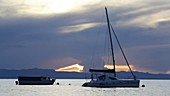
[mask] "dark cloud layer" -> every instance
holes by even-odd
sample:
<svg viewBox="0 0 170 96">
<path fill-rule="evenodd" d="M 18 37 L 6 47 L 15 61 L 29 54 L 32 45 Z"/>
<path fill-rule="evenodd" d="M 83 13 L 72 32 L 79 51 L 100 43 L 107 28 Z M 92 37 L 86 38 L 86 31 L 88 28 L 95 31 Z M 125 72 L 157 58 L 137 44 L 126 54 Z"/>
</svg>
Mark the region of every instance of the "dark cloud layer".
<svg viewBox="0 0 170 96">
<path fill-rule="evenodd" d="M 92 61 L 91 60 L 92 56 L 97 60 L 93 61 L 99 63 L 104 55 L 103 56 L 105 38 L 107 27 L 105 24 L 105 17 L 104 8 L 100 6 L 91 6 L 85 11 L 78 13 L 59 14 L 55 14 L 48 16 L 23 16 L 4 18 L 0 18 L 0 68 L 19 69 L 24 69 L 37 67 L 42 68 L 57 68 L 69 65 L 73 63 L 81 63 L 87 67 L 91 66 Z M 109 13 L 111 21 L 113 25 L 123 47 L 131 64 L 133 64 L 137 70 L 155 72 L 163 72 L 165 73 L 170 70 L 169 67 L 170 66 L 168 57 L 170 56 L 169 51 L 169 40 L 170 42 L 169 35 L 170 37 L 169 29 L 170 24 L 168 20 L 160 21 L 152 25 L 148 26 L 133 25 L 133 24 L 127 22 L 132 21 L 136 18 L 149 15 L 155 14 L 159 12 L 163 12 L 168 10 L 168 3 L 160 2 L 159 3 L 155 1 L 156 2 L 148 2 L 142 6 L 128 7 L 117 7 L 109 6 Z M 75 25 L 86 24 L 86 23 L 90 24 L 91 23 L 98 24 L 96 26 L 79 31 L 81 32 L 76 32 L 64 33 L 62 29 Z M 115 46 L 116 56 L 120 56 L 119 50 Z M 121 59 L 118 59 L 117 63 L 122 62 Z M 147 10 L 140 11 L 142 8 Z M 147 21 L 140 22 L 147 22 Z"/>
</svg>

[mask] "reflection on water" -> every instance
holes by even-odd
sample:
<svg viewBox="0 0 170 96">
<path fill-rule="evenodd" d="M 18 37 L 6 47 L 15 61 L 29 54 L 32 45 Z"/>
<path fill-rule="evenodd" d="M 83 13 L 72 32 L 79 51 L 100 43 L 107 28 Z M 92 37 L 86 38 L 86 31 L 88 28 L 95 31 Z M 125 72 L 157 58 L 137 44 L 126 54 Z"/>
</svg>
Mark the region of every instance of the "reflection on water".
<svg viewBox="0 0 170 96">
<path fill-rule="evenodd" d="M 170 88 L 170 80 L 141 80 L 141 85 L 145 83 L 146 87 L 134 88 L 97 88 L 81 87 L 81 85 L 87 80 L 79 79 L 58 79 L 54 85 L 15 85 L 15 79 L 0 79 L 0 96 L 50 96 L 48 95 L 53 96 L 169 96 L 170 92 L 169 90 Z M 57 82 L 61 83 L 58 85 L 56 85 Z"/>
</svg>

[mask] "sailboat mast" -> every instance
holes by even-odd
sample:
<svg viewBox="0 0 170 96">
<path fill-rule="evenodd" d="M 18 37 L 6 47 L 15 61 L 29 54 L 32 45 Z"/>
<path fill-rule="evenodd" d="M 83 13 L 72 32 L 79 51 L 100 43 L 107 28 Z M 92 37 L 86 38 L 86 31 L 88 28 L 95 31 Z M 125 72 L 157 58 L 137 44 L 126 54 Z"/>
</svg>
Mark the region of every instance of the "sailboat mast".
<svg viewBox="0 0 170 96">
<path fill-rule="evenodd" d="M 110 40 L 111 49 L 112 57 L 113 62 L 112 60 L 113 64 L 114 76 L 115 78 L 116 76 L 115 63 L 114 55 L 113 48 L 112 36 L 111 35 L 110 24 L 108 15 L 107 8 L 105 6 L 106 15 L 108 27 Z"/>
</svg>

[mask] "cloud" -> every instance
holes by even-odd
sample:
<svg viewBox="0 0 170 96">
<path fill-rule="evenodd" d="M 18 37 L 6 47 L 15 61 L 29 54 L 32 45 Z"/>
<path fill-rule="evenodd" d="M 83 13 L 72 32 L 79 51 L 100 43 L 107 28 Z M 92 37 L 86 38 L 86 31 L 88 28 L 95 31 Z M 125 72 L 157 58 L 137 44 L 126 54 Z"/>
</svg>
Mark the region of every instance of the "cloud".
<svg viewBox="0 0 170 96">
<path fill-rule="evenodd" d="M 73 72 L 82 72 L 84 67 L 85 66 L 82 66 L 78 64 L 74 64 L 69 66 L 68 66 L 57 69 L 54 71 L 60 71 Z"/>
<path fill-rule="evenodd" d="M 0 13 L 5 13 L 0 15 L 2 17 L 24 16 L 22 15 L 31 16 L 36 16 L 56 14 L 61 14 L 73 12 L 73 13 L 77 12 L 81 12 L 86 10 L 86 7 L 83 7 L 87 5 L 92 5 L 96 4 L 102 0 L 97 0 L 93 1 L 89 0 L 70 0 L 66 2 L 67 1 L 55 0 L 36 0 L 38 1 L 30 0 L 1 0 Z"/>
<path fill-rule="evenodd" d="M 111 21 L 112 22 L 116 25 L 120 27 L 124 27 L 128 26 L 129 27 L 131 26 L 136 27 L 151 28 L 155 28 L 159 25 L 156 25 L 163 20 L 164 21 L 169 21 L 169 15 L 170 11 L 169 10 L 170 6 L 168 2 L 170 1 L 164 1 L 166 2 L 152 0 L 148 1 L 141 1 L 137 0 L 125 1 L 124 0 L 114 1 L 107 0 L 102 2 L 103 5 L 100 5 L 100 8 L 104 6 L 107 6 L 109 9 L 109 14 L 112 16 Z"/>
<path fill-rule="evenodd" d="M 133 0 L 129 1 L 119 0 L 120 1 L 108 0 L 104 1 L 98 0 L 91 3 L 88 1 L 82 4 L 77 4 L 75 8 L 71 8 L 63 13 L 56 13 L 55 10 L 51 10 L 50 4 L 44 5 L 48 1 L 43 0 L 42 2 L 38 1 L 27 0 L 24 2 L 12 0 L 1 0 L 0 3 L 0 53 L 0 62 L 1 68 L 12 68 L 16 69 L 27 68 L 39 67 L 44 68 L 59 68 L 65 66 L 75 63 L 81 63 L 85 68 L 89 68 L 95 61 L 95 67 L 102 67 L 102 62 L 101 58 L 104 56 L 105 40 L 107 30 L 104 6 L 108 6 L 110 20 L 114 28 L 127 55 L 129 62 L 139 69 L 136 70 L 141 70 L 153 72 L 162 72 L 166 73 L 169 69 L 168 59 L 169 55 L 168 53 L 169 49 L 169 35 L 170 37 L 169 30 L 170 23 L 169 14 L 169 0 L 163 2 L 161 1 L 149 0 L 151 1 L 143 0 L 145 1 Z M 122 58 L 118 58 L 122 56 L 121 55 L 119 49 L 114 44 L 114 50 L 116 54 L 116 59 L 121 63 Z M 96 59 L 93 62 L 92 57 Z M 55 3 L 51 4 L 55 6 Z M 31 9 L 30 6 L 34 6 Z M 52 2 L 58 2 L 56 1 L 51 1 Z M 49 8 L 50 11 L 46 10 Z M 38 2 L 40 3 L 33 3 Z"/>
<path fill-rule="evenodd" d="M 170 70 L 165 73 L 170 74 Z"/>
<path fill-rule="evenodd" d="M 118 71 L 129 71 L 129 70 L 128 66 L 124 65 L 117 65 L 115 67 L 117 72 Z M 104 64 L 104 67 L 109 69 L 113 69 L 113 65 L 106 64 L 105 66 Z M 135 69 L 133 65 L 130 65 L 130 68 L 133 70 L 131 71 L 135 71 Z"/>
<path fill-rule="evenodd" d="M 134 64 L 135 68 L 137 68 L 137 70 L 144 70 L 149 72 L 158 73 L 165 73 L 170 69 L 166 66 L 170 66 L 168 62 L 169 60 L 168 58 L 169 54 L 167 52 L 169 51 L 170 45 L 166 44 L 161 44 L 163 45 L 154 45 L 138 46 L 138 48 L 134 48 L 126 49 L 126 51 L 130 59 L 129 61 Z"/>
<path fill-rule="evenodd" d="M 42 67 L 49 68 L 47 67 L 51 68 L 52 65 L 54 69 L 58 69 L 61 68 L 65 66 L 70 66 L 70 64 L 79 64 L 83 61 L 81 61 L 77 58 L 71 57 L 63 57 L 61 58 L 60 56 L 60 59 L 58 55 L 57 58 L 52 58 L 54 59 L 50 58 L 48 58 L 50 59 L 42 64 L 45 64 L 40 67 Z"/>
<path fill-rule="evenodd" d="M 94 23 L 86 23 L 88 24 L 83 24 L 75 25 L 67 26 L 66 28 L 66 26 L 59 29 L 61 31 L 59 32 L 66 33 L 75 32 L 79 32 L 93 27 L 98 25 L 100 24 Z"/>
<path fill-rule="evenodd" d="M 147 15 L 143 16 L 139 16 L 134 19 L 132 19 L 128 21 L 127 22 L 129 23 L 125 23 L 124 26 L 127 25 L 136 25 L 142 27 L 151 27 L 155 28 L 159 25 L 157 25 L 159 22 L 168 21 L 170 20 L 169 16 L 165 15 L 168 13 L 170 13 L 170 11 L 165 11 L 163 12 L 154 13 Z"/>
</svg>

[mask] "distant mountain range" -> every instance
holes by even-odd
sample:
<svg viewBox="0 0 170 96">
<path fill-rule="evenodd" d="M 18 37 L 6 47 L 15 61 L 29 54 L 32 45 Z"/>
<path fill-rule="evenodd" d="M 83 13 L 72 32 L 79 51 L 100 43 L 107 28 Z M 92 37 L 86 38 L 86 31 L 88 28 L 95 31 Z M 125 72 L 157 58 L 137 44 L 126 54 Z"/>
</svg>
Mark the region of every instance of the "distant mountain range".
<svg viewBox="0 0 170 96">
<path fill-rule="evenodd" d="M 90 78 L 90 73 L 80 72 L 82 73 L 76 72 L 56 72 L 55 70 L 51 69 L 41 69 L 35 68 L 33 69 L 26 69 L 18 70 L 0 69 L 0 78 L 3 79 L 8 79 L 17 78 L 19 76 L 48 76 L 58 79 L 83 79 L 88 78 L 86 79 Z M 136 74 L 137 79 L 170 79 L 170 74 L 155 74 L 140 72 L 134 72 L 135 76 Z M 127 78 L 132 78 L 131 74 L 129 73 L 131 72 L 127 72 L 121 71 L 122 72 L 117 72 L 117 77 L 120 78 L 124 78 L 129 79 Z"/>
</svg>

